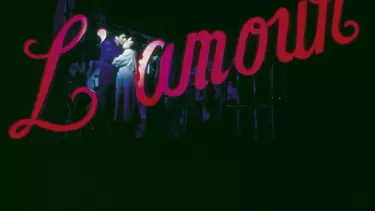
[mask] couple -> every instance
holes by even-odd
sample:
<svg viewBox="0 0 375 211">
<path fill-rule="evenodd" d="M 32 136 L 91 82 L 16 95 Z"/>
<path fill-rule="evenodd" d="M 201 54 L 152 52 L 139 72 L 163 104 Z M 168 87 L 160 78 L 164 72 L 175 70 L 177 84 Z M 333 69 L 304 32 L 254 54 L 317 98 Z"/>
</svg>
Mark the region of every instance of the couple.
<svg viewBox="0 0 375 211">
<path fill-rule="evenodd" d="M 99 82 L 98 100 L 99 102 L 98 107 L 100 112 L 104 118 L 100 118 L 109 130 L 111 130 L 109 123 L 113 120 L 122 123 L 128 123 L 129 125 L 133 122 L 137 107 L 141 116 L 141 129 L 145 130 L 146 118 L 146 106 L 138 104 L 135 91 L 135 76 L 137 69 L 137 51 L 136 53 L 137 43 L 135 37 L 128 36 L 124 33 L 118 32 L 113 34 L 115 36 L 105 41 L 101 44 L 101 56 L 102 70 L 100 71 Z M 113 131 L 107 131 L 110 133 Z"/>
</svg>

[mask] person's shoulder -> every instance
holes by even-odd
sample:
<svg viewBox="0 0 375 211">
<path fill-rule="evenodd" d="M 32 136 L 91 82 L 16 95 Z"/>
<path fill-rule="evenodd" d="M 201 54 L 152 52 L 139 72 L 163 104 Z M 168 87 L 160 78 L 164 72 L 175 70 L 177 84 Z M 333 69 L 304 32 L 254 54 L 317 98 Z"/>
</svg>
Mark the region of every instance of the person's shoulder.
<svg viewBox="0 0 375 211">
<path fill-rule="evenodd" d="M 132 49 L 128 49 L 130 48 L 124 50 L 124 54 L 135 54 L 135 51 Z"/>
<path fill-rule="evenodd" d="M 112 45 L 113 44 L 113 40 L 111 39 L 106 39 L 108 40 L 104 40 L 101 44 L 101 46 L 105 46 Z"/>
</svg>

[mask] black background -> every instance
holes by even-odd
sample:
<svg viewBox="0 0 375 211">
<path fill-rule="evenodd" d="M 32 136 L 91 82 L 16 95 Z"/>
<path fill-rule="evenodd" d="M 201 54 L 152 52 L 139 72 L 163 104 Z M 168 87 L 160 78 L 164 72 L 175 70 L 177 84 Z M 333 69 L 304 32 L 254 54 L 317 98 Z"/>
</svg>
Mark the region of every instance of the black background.
<svg viewBox="0 0 375 211">
<path fill-rule="evenodd" d="M 244 143 L 240 145 L 171 143 L 163 144 L 122 143 L 97 145 L 89 143 L 46 140 L 42 142 L 26 138 L 18 141 L 5 141 L 2 150 L 2 180 L 5 196 L 2 210 L 145 210 L 163 209 L 214 210 L 220 208 L 227 210 L 239 210 L 243 207 L 252 210 L 368 210 L 373 206 L 373 190 L 370 186 L 373 150 L 370 111 L 370 100 L 372 96 L 370 69 L 370 10 L 368 5 L 355 1 L 345 0 L 343 20 L 354 19 L 361 25 L 358 39 L 347 45 L 340 46 L 328 38 L 324 54 L 301 61 L 296 61 L 286 64 L 279 64 L 279 68 L 288 70 L 288 92 L 289 139 L 277 144 L 264 144 Z M 278 7 L 285 6 L 295 15 L 297 1 L 251 2 L 224 1 L 220 3 L 188 2 L 175 1 L 170 3 L 136 1 L 107 1 L 100 5 L 112 14 L 109 19 L 149 34 L 158 34 L 163 27 L 163 36 L 176 40 L 177 44 L 182 42 L 187 32 L 203 29 L 223 29 L 235 43 L 237 34 L 245 20 L 254 16 L 271 17 Z M 50 0 L 39 4 L 28 0 L 8 9 L 14 14 L 3 19 L 4 25 L 11 24 L 11 29 L 3 33 L 6 53 L 3 79 L 4 111 L 4 129 L 18 119 L 29 116 L 39 85 L 44 62 L 31 60 L 23 52 L 23 42 L 33 37 L 39 41 L 41 47 L 34 51 L 46 52 L 52 40 L 51 35 L 56 2 Z M 10 62 L 15 57 L 17 62 Z M 208 139 L 211 134 L 204 134 Z"/>
</svg>

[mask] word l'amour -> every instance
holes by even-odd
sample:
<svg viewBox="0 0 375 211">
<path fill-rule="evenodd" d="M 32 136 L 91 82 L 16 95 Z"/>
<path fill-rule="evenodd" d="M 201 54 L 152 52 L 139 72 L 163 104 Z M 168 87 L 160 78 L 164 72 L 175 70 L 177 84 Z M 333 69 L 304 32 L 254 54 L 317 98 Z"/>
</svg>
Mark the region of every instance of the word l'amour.
<svg viewBox="0 0 375 211">
<path fill-rule="evenodd" d="M 211 33 L 204 31 L 188 33 L 181 72 L 178 86 L 172 90 L 168 85 L 168 78 L 174 51 L 174 43 L 167 44 L 161 40 L 156 40 L 150 43 L 143 52 L 139 62 L 135 85 L 138 100 L 145 105 L 150 106 L 155 105 L 163 94 L 173 97 L 183 94 L 188 86 L 191 73 L 195 46 L 199 41 L 201 46 L 195 78 L 195 84 L 198 89 L 204 89 L 208 83 L 206 76 L 206 68 L 209 56 L 211 43 L 214 39 L 216 44 L 210 81 L 213 84 L 220 84 L 225 81 L 229 73 L 229 69 L 223 70 L 223 61 L 226 44 L 226 36 L 224 32 L 219 30 Z M 298 3 L 296 40 L 295 49 L 290 53 L 286 49 L 290 23 L 290 12 L 285 8 L 279 8 L 269 20 L 258 17 L 251 18 L 244 23 L 239 36 L 234 59 L 235 69 L 241 74 L 247 76 L 254 75 L 262 65 L 266 54 L 268 43 L 268 29 L 273 26 L 278 28 L 276 51 L 277 58 L 282 62 L 289 62 L 295 59 L 307 59 L 314 54 L 321 54 L 324 50 L 328 8 L 329 0 L 308 0 L 318 8 L 318 12 L 315 39 L 310 47 L 306 47 L 305 38 L 307 14 L 308 1 L 302 1 Z M 39 114 L 47 96 L 60 55 L 70 50 L 81 40 L 87 29 L 87 18 L 82 15 L 76 15 L 68 21 L 57 35 L 53 42 L 49 52 L 45 54 L 35 54 L 30 51 L 30 46 L 38 42 L 34 40 L 29 40 L 25 43 L 24 50 L 31 59 L 47 59 L 38 95 L 30 118 L 19 120 L 10 127 L 9 134 L 12 139 L 19 139 L 25 137 L 34 125 L 55 132 L 66 132 L 80 129 L 89 122 L 96 112 L 97 99 L 94 93 L 86 87 L 82 87 L 74 91 L 72 95 L 72 100 L 80 93 L 87 93 L 91 100 L 91 106 L 84 118 L 75 123 L 64 125 L 55 124 L 39 119 Z M 359 36 L 359 26 L 354 20 L 348 20 L 343 23 L 344 28 L 353 27 L 352 35 L 343 35 L 340 29 L 342 12 L 344 0 L 334 0 L 331 30 L 332 38 L 339 44 L 349 44 Z M 158 84 L 155 92 L 151 97 L 146 95 L 143 84 L 146 66 L 155 48 L 163 48 Z M 246 47 L 249 36 L 258 36 L 258 43 L 253 64 L 249 67 L 245 67 L 244 58 Z M 73 40 L 64 47 L 63 42 L 69 29 L 77 22 L 81 22 L 81 27 L 79 32 Z"/>
</svg>

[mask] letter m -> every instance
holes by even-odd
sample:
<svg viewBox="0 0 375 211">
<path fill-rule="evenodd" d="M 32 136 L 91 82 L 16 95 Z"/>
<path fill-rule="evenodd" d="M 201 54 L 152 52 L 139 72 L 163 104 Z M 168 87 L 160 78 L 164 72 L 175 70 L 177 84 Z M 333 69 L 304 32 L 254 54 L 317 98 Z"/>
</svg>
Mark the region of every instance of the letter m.
<svg viewBox="0 0 375 211">
<path fill-rule="evenodd" d="M 218 70 L 221 74 L 226 43 L 226 36 L 224 32 L 220 31 L 215 31 L 210 34 L 207 30 L 203 30 L 197 33 L 192 33 L 188 34 L 186 48 L 184 65 L 190 65 L 186 67 L 191 69 L 194 52 L 196 43 L 199 41 L 201 47 L 199 52 L 198 63 L 195 78 L 195 84 L 198 89 L 204 89 L 208 83 L 206 77 L 206 72 L 208 60 L 211 52 L 211 44 L 214 39 L 216 42 L 211 79 L 214 84 L 218 84 L 223 81 L 218 81 L 218 77 L 213 77 L 213 75 L 218 75 Z"/>
</svg>

